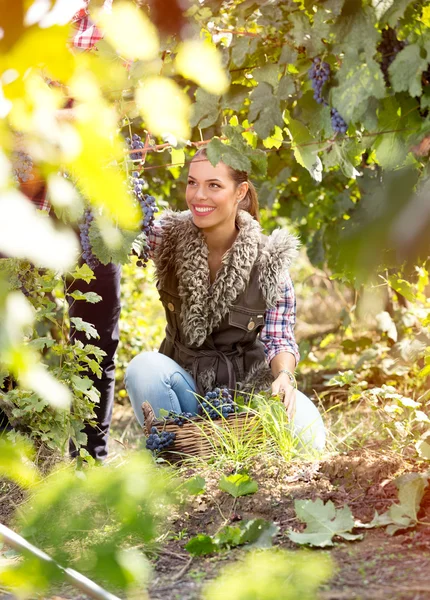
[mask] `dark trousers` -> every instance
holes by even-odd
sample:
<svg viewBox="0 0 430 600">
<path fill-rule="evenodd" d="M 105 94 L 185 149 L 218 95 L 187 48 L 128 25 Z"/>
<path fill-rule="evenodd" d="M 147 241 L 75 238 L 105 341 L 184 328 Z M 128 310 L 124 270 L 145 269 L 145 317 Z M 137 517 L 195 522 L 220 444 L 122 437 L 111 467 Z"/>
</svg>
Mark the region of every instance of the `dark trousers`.
<svg viewBox="0 0 430 600">
<path fill-rule="evenodd" d="M 73 284 L 70 291 L 79 290 L 84 293 L 91 291 L 98 294 L 103 298 L 100 302 L 93 304 L 83 301 L 75 301 L 68 296 L 70 306 L 69 313 L 71 317 L 79 317 L 93 325 L 97 329 L 100 339 L 96 340 L 88 340 L 83 333 L 71 328 L 71 340 L 80 340 L 83 344 L 90 343 L 98 346 L 106 353 L 101 364 L 102 371 L 101 380 L 91 373 L 86 374 L 94 381 L 95 387 L 100 391 L 100 402 L 95 407 L 97 425 L 93 427 L 86 425 L 84 431 L 88 438 L 85 448 L 96 460 L 103 460 L 108 454 L 108 439 L 114 401 L 115 373 L 114 357 L 119 341 L 120 288 L 121 267 L 111 264 L 98 266 L 94 270 L 95 279 L 88 284 L 80 280 Z M 76 449 L 71 443 L 70 450 L 72 457 L 77 455 Z"/>
</svg>

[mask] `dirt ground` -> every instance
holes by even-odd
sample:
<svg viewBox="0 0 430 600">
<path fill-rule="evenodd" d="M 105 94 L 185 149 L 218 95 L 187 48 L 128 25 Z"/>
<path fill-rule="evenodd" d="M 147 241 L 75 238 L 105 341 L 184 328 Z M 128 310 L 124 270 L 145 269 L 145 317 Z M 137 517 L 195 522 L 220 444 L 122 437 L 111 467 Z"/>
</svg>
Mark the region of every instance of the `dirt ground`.
<svg viewBox="0 0 430 600">
<path fill-rule="evenodd" d="M 237 549 L 207 557 L 191 558 L 184 547 L 189 539 L 199 533 L 213 534 L 224 524 L 242 519 L 261 518 L 275 522 L 280 529 L 274 544 L 291 551 L 299 548 L 286 537 L 290 528 L 299 529 L 303 526 L 295 518 L 294 499 L 332 500 L 336 507 L 349 506 L 355 518 L 367 523 L 372 519 L 375 511 L 384 512 L 397 498 L 397 489 L 392 481 L 400 474 L 417 470 L 417 465 L 392 452 L 386 446 L 374 445 L 340 454 L 329 455 L 319 462 L 294 462 L 288 465 L 267 457 L 256 461 L 249 467 L 249 473 L 258 483 L 258 493 L 235 499 L 217 489 L 220 473 L 211 468 L 187 469 L 186 476 L 198 474 L 206 479 L 206 489 L 203 494 L 191 497 L 163 526 L 163 530 L 169 532 L 159 551 L 151 558 L 154 569 L 149 595 L 151 600 L 199 600 L 204 583 L 219 574 L 225 564 L 239 559 L 246 550 Z M 369 600 L 389 597 L 393 600 L 419 600 L 430 599 L 430 526 L 420 525 L 410 530 L 401 532 L 391 537 L 382 529 L 365 529 L 363 540 L 354 542 L 339 541 L 332 548 L 316 549 L 311 552 L 330 554 L 335 564 L 335 574 L 319 594 L 320 600 Z M 140 433 L 135 425 L 128 407 L 117 407 L 112 445 L 113 456 L 125 447 L 139 445 Z M 23 499 L 22 494 L 16 486 L 3 484 L 0 496 L 0 519 L 5 525 L 9 522 L 15 508 Z M 419 519 L 430 523 L 430 487 L 424 498 Z M 54 598 L 85 599 L 69 588 L 65 588 Z M 12 597 L 6 594 L 0 595 L 1 600 Z"/>
</svg>

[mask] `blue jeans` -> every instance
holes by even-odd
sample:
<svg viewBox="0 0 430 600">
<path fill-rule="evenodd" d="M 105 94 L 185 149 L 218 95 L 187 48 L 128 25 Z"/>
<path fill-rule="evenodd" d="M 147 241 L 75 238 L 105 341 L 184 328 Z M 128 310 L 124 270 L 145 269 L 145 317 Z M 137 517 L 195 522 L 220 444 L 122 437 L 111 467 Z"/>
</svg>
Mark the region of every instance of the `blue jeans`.
<svg viewBox="0 0 430 600">
<path fill-rule="evenodd" d="M 142 409 L 143 402 L 148 401 L 154 410 L 156 417 L 161 409 L 178 413 L 183 412 L 198 414 L 198 402 L 195 394 L 196 386 L 192 376 L 170 358 L 158 352 L 143 352 L 132 359 L 126 370 L 125 383 L 137 421 L 143 426 L 144 420 Z M 293 433 L 299 437 L 303 443 L 311 443 L 314 449 L 323 450 L 325 443 L 325 428 L 320 414 L 314 403 L 301 392 L 297 390 L 296 395 L 296 410 L 293 425 Z"/>
</svg>

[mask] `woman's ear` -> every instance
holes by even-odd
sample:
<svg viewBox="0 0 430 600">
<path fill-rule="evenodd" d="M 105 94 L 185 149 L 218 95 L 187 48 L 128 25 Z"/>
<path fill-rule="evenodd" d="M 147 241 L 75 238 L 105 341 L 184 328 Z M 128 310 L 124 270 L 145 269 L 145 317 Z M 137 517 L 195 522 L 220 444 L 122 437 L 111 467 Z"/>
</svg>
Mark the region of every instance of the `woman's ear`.
<svg viewBox="0 0 430 600">
<path fill-rule="evenodd" d="M 245 199 L 249 189 L 249 185 L 248 182 L 243 182 L 238 185 L 237 192 L 237 202 L 240 202 Z"/>
</svg>

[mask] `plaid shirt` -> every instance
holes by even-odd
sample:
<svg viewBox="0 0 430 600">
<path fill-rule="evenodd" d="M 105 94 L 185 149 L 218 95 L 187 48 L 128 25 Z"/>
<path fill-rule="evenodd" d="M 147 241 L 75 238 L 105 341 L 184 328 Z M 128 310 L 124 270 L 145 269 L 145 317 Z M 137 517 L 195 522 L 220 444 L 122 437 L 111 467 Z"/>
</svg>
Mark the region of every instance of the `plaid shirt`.
<svg viewBox="0 0 430 600">
<path fill-rule="evenodd" d="M 274 308 L 267 309 L 265 313 L 265 324 L 260 333 L 260 338 L 264 345 L 266 357 L 269 364 L 278 353 L 287 352 L 294 356 L 297 365 L 300 359 L 299 349 L 294 336 L 294 330 L 296 318 L 296 302 L 293 284 L 289 274 L 287 271 L 283 285 L 283 289 L 282 298 L 279 300 Z M 152 259 L 157 249 L 160 246 L 162 238 L 162 220 L 155 221 L 152 231 L 148 237 L 150 256 Z"/>
<path fill-rule="evenodd" d="M 72 21 L 75 31 L 71 40 L 71 45 L 75 48 L 82 50 L 91 50 L 97 42 L 101 40 L 103 36 L 101 32 L 90 19 L 87 8 L 83 8 L 75 15 Z M 45 184 L 35 189 L 32 185 L 27 185 L 21 182 L 20 190 L 35 204 L 37 209 L 49 212 L 50 208 L 50 204 L 47 198 L 47 189 Z M 104 10 L 109 11 L 111 10 L 113 0 L 105 0 L 103 7 Z M 35 171 L 33 178 L 38 176 Z M 88 0 L 85 5 L 88 7 L 89 0 Z"/>
</svg>

